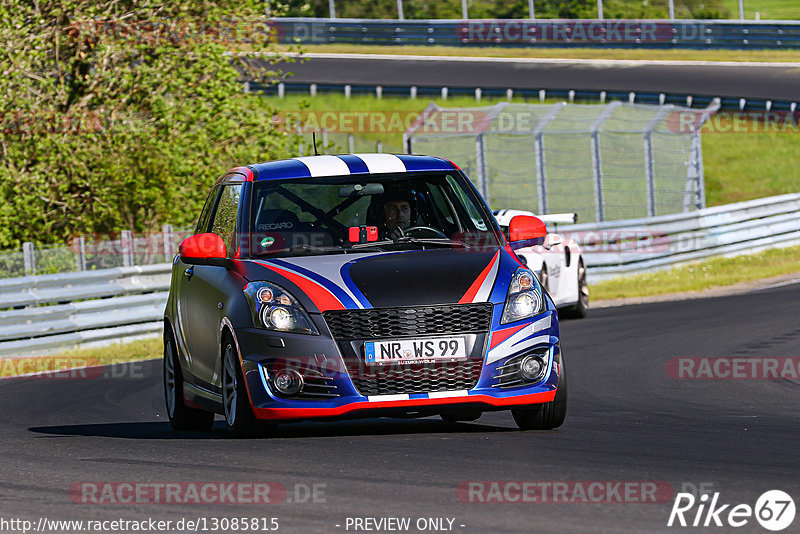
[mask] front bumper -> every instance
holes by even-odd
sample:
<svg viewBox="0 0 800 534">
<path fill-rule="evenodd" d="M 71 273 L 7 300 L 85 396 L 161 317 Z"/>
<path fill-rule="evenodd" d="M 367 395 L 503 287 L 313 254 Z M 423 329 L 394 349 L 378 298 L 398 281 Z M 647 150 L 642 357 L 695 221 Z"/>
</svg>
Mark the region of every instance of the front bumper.
<svg viewBox="0 0 800 534">
<path fill-rule="evenodd" d="M 363 417 L 387 415 L 410 416 L 421 416 L 463 409 L 476 409 L 482 412 L 553 401 L 558 386 L 561 358 L 557 322 L 554 311 L 548 311 L 530 320 L 492 331 L 486 343 L 480 375 L 476 385 L 469 389 L 383 395 L 363 395 L 357 390 L 343 361 L 337 343 L 322 330 L 319 336 L 280 334 L 249 328 L 237 330 L 236 335 L 242 355 L 242 369 L 254 414 L 257 418 L 267 420 L 288 420 Z M 288 361 L 304 373 L 307 368 L 329 377 L 326 383 L 335 385 L 336 396 L 329 398 L 283 398 L 274 391 L 266 376 L 278 361 L 283 366 Z M 498 387 L 498 367 L 525 352 L 546 349 L 549 356 L 541 381 L 505 389 Z"/>
</svg>

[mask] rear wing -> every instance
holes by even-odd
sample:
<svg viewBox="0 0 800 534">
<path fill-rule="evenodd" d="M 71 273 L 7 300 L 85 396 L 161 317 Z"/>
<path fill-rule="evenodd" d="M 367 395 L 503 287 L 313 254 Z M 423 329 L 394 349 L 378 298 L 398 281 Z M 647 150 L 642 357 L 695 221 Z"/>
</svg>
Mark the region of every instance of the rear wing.
<svg viewBox="0 0 800 534">
<path fill-rule="evenodd" d="M 577 221 L 577 213 L 554 213 L 556 214 L 540 215 L 537 216 L 540 220 L 546 224 L 575 224 Z"/>
</svg>

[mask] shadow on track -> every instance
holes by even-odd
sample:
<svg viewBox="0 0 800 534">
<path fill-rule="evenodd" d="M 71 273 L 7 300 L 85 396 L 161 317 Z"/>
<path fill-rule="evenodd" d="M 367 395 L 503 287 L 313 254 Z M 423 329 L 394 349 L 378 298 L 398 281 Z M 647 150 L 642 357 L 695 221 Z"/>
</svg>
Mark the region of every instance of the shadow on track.
<svg viewBox="0 0 800 534">
<path fill-rule="evenodd" d="M 314 422 L 292 423 L 280 425 L 263 438 L 270 439 L 293 439 L 315 437 L 326 437 L 431 434 L 450 434 L 500 432 L 512 432 L 515 428 L 494 426 L 477 423 L 456 423 L 450 424 L 431 418 L 416 420 L 381 419 L 371 419 L 341 422 Z M 91 424 L 29 427 L 30 432 L 43 434 L 42 438 L 62 436 L 82 436 L 148 440 L 159 439 L 185 439 L 202 440 L 225 439 L 230 438 L 221 421 L 217 421 L 213 429 L 207 432 L 174 431 L 167 422 L 146 422 Z"/>
</svg>

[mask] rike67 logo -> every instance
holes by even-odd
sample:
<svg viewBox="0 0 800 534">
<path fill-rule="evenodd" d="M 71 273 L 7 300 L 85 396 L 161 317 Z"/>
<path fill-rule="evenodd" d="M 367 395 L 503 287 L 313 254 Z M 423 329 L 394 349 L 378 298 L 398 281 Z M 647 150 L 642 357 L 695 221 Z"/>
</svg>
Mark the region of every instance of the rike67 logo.
<svg viewBox="0 0 800 534">
<path fill-rule="evenodd" d="M 696 527 L 721 527 L 725 526 L 737 528 L 748 525 L 753 518 L 764 528 L 773 531 L 782 531 L 793 523 L 796 511 L 794 501 L 787 493 L 780 490 L 770 490 L 759 496 L 753 508 L 748 504 L 724 504 L 720 502 L 720 493 L 716 492 L 710 497 L 706 492 L 697 499 L 692 493 L 677 493 L 668 521 L 667 526 Z"/>
</svg>

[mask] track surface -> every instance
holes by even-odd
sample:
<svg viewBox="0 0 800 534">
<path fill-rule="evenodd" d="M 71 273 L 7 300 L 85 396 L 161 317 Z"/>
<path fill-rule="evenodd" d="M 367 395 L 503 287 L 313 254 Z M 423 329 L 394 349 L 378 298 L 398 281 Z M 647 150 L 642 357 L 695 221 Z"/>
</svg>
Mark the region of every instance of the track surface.
<svg viewBox="0 0 800 534">
<path fill-rule="evenodd" d="M 739 66 L 699 64 L 695 65 L 663 64 L 639 62 L 525 61 L 514 62 L 486 60 L 465 61 L 461 60 L 368 59 L 335 57 L 313 57 L 302 62 L 285 65 L 284 69 L 295 74 L 288 81 L 299 83 L 365 84 L 495 88 L 628 91 L 703 95 L 738 98 L 757 98 L 794 101 L 800 99 L 800 69 L 796 66 Z"/>
<path fill-rule="evenodd" d="M 508 412 L 485 414 L 479 421 L 448 426 L 437 419 L 295 424 L 284 427 L 277 438 L 236 442 L 219 428 L 207 434 L 172 432 L 164 418 L 160 365 L 157 361 L 114 367 L 113 373 L 135 375 L 127 378 L 67 379 L 17 379 L 0 381 L 0 418 L 4 427 L 0 443 L 0 515 L 4 517 L 67 519 L 124 519 L 239 516 L 280 518 L 281 532 L 343 532 L 347 516 L 452 517 L 462 532 L 664 532 L 673 500 L 660 504 L 480 504 L 459 502 L 455 487 L 469 480 L 588 481 L 668 481 L 678 491 L 682 484 L 712 483 L 724 503 L 750 503 L 766 490 L 783 489 L 800 504 L 800 382 L 787 380 L 674 380 L 664 371 L 668 359 L 681 356 L 797 357 L 800 338 L 797 310 L 800 283 L 736 296 L 595 310 L 586 320 L 562 322 L 562 337 L 570 379 L 570 406 L 566 423 L 559 431 L 517 432 Z M 69 500 L 68 489 L 80 481 L 276 481 L 290 488 L 295 484 L 326 484 L 326 502 L 268 505 L 78 505 Z M 739 532 L 766 532 L 753 521 Z M 787 532 L 798 530 L 799 518 Z"/>
</svg>

